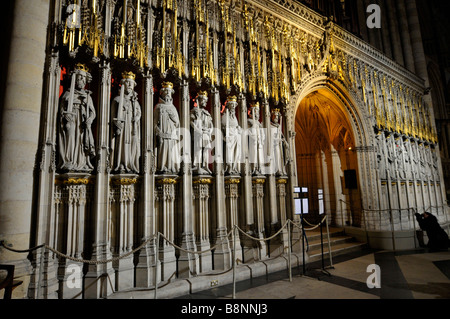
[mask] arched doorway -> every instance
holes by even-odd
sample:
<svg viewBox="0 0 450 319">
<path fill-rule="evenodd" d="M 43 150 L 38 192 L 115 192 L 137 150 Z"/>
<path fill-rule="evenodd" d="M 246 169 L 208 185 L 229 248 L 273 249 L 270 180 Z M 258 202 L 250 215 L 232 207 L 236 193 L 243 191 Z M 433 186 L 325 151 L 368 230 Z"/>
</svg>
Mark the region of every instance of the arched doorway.
<svg viewBox="0 0 450 319">
<path fill-rule="evenodd" d="M 344 226 L 348 225 L 361 227 L 361 197 L 359 175 L 358 154 L 356 150 L 357 143 L 355 137 L 346 107 L 336 96 L 333 92 L 325 87 L 316 89 L 304 97 L 298 106 L 295 119 L 296 141 L 296 157 L 298 185 L 308 191 L 306 195 L 308 199 L 308 219 L 315 223 L 321 219 L 320 213 L 324 212 L 329 216 L 331 224 Z"/>
</svg>

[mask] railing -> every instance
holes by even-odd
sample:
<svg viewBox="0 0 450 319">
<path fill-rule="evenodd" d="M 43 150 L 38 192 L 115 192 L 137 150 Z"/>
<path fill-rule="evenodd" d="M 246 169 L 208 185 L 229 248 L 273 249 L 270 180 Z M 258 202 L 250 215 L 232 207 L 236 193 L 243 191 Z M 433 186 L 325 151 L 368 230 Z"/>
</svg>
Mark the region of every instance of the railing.
<svg viewBox="0 0 450 319">
<path fill-rule="evenodd" d="M 366 209 L 362 208 L 357 211 L 350 205 L 352 204 L 340 199 L 341 205 L 341 218 L 342 226 L 345 226 L 348 222 L 350 225 L 353 221 L 352 218 L 345 218 L 345 216 L 352 216 L 359 215 L 361 225 L 366 232 L 368 242 L 368 231 L 390 231 L 392 234 L 392 240 L 393 250 L 396 251 L 395 238 L 396 232 L 403 231 L 416 231 L 421 230 L 416 223 L 415 213 L 430 212 L 438 218 L 445 219 L 444 221 L 448 227 L 448 231 L 450 234 L 450 225 L 446 211 L 446 206 L 429 206 L 420 210 L 416 208 L 382 209 L 380 210 Z M 349 204 L 350 208 L 342 209 L 342 203 Z M 417 248 L 417 237 L 414 233 L 414 240 L 415 248 Z"/>
<path fill-rule="evenodd" d="M 45 244 L 40 245 L 26 250 L 21 250 L 13 249 L 3 241 L 0 241 L 0 246 L 10 251 L 18 253 L 28 253 L 42 248 L 40 259 L 40 265 L 38 283 L 38 290 L 37 299 L 40 296 L 39 289 L 42 285 L 43 264 L 45 255 L 47 250 L 53 252 L 58 258 L 65 258 L 72 261 L 91 265 L 96 264 L 105 264 L 125 258 L 137 252 L 156 239 L 155 251 L 156 265 L 158 265 L 158 255 L 159 244 L 162 239 L 175 248 L 188 254 L 199 255 L 211 252 L 217 247 L 214 246 L 207 250 L 201 251 L 195 251 L 187 250 L 175 244 L 165 237 L 165 235 L 159 232 L 148 239 L 135 249 L 120 256 L 104 260 L 86 260 L 72 257 L 60 252 L 53 248 Z M 291 254 L 293 246 L 292 241 L 292 228 L 298 228 L 301 232 L 302 236 L 305 236 L 305 231 L 312 230 L 322 226 L 325 222 L 327 231 L 328 243 L 328 253 L 330 262 L 332 267 L 332 254 L 328 220 L 326 215 L 320 222 L 320 223 L 309 228 L 304 228 L 302 223 L 287 220 L 285 224 L 276 233 L 269 237 L 265 238 L 258 238 L 251 236 L 236 225 L 232 229 L 227 235 L 227 238 L 232 237 L 233 241 L 233 246 L 231 250 L 232 254 L 232 267 L 225 272 L 233 271 L 233 299 L 236 299 L 236 270 L 237 266 L 236 247 L 236 239 L 239 233 L 255 241 L 268 241 L 275 238 L 285 230 L 288 232 L 288 241 L 287 246 L 283 246 L 283 252 L 280 256 L 287 253 L 287 264 L 289 275 L 289 281 L 292 282 L 292 267 Z M 158 283 L 158 271 L 156 268 L 155 274 L 154 294 L 154 298 L 157 299 L 158 289 L 163 288 Z M 302 253 L 305 257 L 305 251 L 303 246 Z M 167 286 L 170 282 L 164 284 L 162 286 Z M 324 255 L 322 250 L 322 260 Z"/>
</svg>

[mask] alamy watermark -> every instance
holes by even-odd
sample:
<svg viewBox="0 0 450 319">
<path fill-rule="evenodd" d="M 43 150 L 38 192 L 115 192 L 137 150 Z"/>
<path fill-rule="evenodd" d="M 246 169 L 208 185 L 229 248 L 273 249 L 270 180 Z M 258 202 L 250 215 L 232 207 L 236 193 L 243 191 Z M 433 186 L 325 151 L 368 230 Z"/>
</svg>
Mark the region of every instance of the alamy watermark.
<svg viewBox="0 0 450 319">
<path fill-rule="evenodd" d="M 82 277 L 83 275 L 81 266 L 74 264 L 72 264 L 67 267 L 66 272 L 67 277 L 66 284 L 69 289 L 80 289 L 82 286 Z"/>
<path fill-rule="evenodd" d="M 377 289 L 381 288 L 381 269 L 379 265 L 375 264 L 372 264 L 368 266 L 366 271 L 367 273 L 371 273 L 368 277 L 366 281 L 367 287 L 370 289 L 378 288 Z"/>
<path fill-rule="evenodd" d="M 379 5 L 375 4 L 370 4 L 367 8 L 366 12 L 370 14 L 367 19 L 367 26 L 370 30 L 375 28 L 380 29 L 381 27 L 381 9 Z"/>
</svg>

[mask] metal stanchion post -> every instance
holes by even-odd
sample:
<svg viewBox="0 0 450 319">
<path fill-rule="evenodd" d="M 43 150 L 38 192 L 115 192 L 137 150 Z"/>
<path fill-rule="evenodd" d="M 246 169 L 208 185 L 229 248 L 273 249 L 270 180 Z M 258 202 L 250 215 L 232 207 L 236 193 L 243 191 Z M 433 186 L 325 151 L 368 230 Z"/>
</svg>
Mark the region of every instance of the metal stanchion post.
<svg viewBox="0 0 450 319">
<path fill-rule="evenodd" d="M 392 242 L 393 246 L 393 251 L 396 251 L 395 238 L 395 228 L 393 216 L 392 210 L 389 210 L 390 214 L 391 224 Z"/>
<path fill-rule="evenodd" d="M 46 250 L 46 246 L 44 244 L 42 247 L 40 259 L 40 264 L 38 280 L 37 294 L 36 299 L 39 299 L 40 297 L 40 293 L 42 278 L 43 274 L 44 258 Z"/>
<path fill-rule="evenodd" d="M 329 252 L 330 264 L 330 268 L 334 269 L 334 268 L 332 260 L 332 256 L 331 245 L 330 236 L 328 220 L 328 216 L 326 216 L 326 220 L 327 234 L 328 240 Z"/>
<path fill-rule="evenodd" d="M 233 229 L 233 250 L 232 254 L 233 262 L 233 290 L 232 299 L 236 299 L 236 268 L 236 254 L 235 256 L 236 248 L 236 229 L 237 231 L 236 224 Z"/>
<path fill-rule="evenodd" d="M 291 230 L 290 228 L 291 226 L 289 221 L 287 225 L 288 229 L 288 259 L 289 275 L 289 279 L 291 283 L 292 281 L 292 273 L 291 256 Z"/>
<path fill-rule="evenodd" d="M 158 232 L 157 236 L 157 240 L 155 246 L 156 253 L 155 254 L 155 286 L 154 295 L 154 299 L 157 299 L 158 280 L 158 271 L 159 251 L 160 233 Z"/>
<path fill-rule="evenodd" d="M 322 272 L 328 275 L 328 276 L 332 276 L 331 275 L 328 271 L 325 270 L 324 257 L 324 253 L 323 236 L 323 231 L 322 226 L 323 228 L 323 222 L 325 218 L 321 220 L 320 221 L 320 228 L 321 240 L 321 244 L 322 262 Z"/>
<path fill-rule="evenodd" d="M 302 264 L 303 271 L 303 275 L 305 275 L 306 271 L 305 254 L 305 242 L 304 244 L 305 233 L 303 225 L 303 213 L 301 213 L 301 222 L 300 227 L 301 225 L 302 239 L 302 258 L 303 266 Z"/>
</svg>

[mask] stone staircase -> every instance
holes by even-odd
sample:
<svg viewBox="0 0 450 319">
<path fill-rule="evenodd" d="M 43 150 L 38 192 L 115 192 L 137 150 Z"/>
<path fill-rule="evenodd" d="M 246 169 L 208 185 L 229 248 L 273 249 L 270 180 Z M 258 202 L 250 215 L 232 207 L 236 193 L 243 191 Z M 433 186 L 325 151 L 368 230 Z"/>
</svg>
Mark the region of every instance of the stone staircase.
<svg viewBox="0 0 450 319">
<path fill-rule="evenodd" d="M 367 247 L 367 243 L 357 241 L 354 237 L 346 235 L 343 228 L 329 227 L 332 257 L 362 250 Z M 321 239 L 320 228 L 316 228 L 318 229 L 306 231 L 306 235 L 308 240 L 309 248 L 307 253 L 308 257 L 308 262 L 313 262 L 321 259 L 322 257 Z M 323 246 L 324 258 L 328 260 L 329 256 L 328 252 L 329 250 L 328 239 L 326 227 L 324 225 L 323 230 Z M 306 240 L 305 245 L 306 247 Z"/>
</svg>

